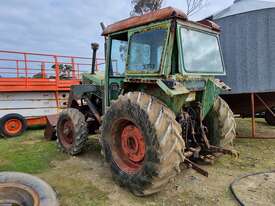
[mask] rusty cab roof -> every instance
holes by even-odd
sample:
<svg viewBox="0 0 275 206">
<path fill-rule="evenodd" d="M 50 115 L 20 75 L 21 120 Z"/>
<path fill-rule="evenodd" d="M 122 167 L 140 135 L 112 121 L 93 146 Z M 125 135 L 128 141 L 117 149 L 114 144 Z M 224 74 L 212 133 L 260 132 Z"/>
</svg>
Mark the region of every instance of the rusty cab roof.
<svg viewBox="0 0 275 206">
<path fill-rule="evenodd" d="M 172 7 L 169 7 L 154 11 L 147 14 L 140 16 L 131 17 L 120 21 L 110 25 L 105 28 L 102 35 L 105 36 L 110 35 L 108 34 L 114 33 L 136 27 L 140 26 L 159 21 L 166 20 L 174 18 L 175 19 L 180 19 L 186 21 L 188 21 L 187 15 L 182 11 L 178 9 Z M 204 21 L 194 22 L 192 23 L 198 24 L 216 31 L 220 31 L 220 27 L 218 25 L 211 21 L 207 20 L 202 20 Z"/>
</svg>

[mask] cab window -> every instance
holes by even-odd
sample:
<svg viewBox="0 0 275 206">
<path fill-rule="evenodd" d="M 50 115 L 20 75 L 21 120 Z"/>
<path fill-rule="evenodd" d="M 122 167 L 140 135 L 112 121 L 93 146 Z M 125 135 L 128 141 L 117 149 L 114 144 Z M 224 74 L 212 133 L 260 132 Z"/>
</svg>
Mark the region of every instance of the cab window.
<svg viewBox="0 0 275 206">
<path fill-rule="evenodd" d="M 126 63 L 127 53 L 128 43 L 127 34 L 125 35 L 121 35 L 114 37 L 112 37 L 111 44 L 111 57 L 110 66 L 110 73 L 109 71 L 110 76 L 123 76 L 125 75 Z"/>
<path fill-rule="evenodd" d="M 138 73 L 155 73 L 159 71 L 160 69 L 161 59 L 163 51 L 166 41 L 167 34 L 167 30 L 165 29 L 155 29 L 157 30 L 153 30 L 144 32 L 136 33 L 132 35 L 130 40 L 128 70 L 131 71 L 138 71 Z"/>
</svg>

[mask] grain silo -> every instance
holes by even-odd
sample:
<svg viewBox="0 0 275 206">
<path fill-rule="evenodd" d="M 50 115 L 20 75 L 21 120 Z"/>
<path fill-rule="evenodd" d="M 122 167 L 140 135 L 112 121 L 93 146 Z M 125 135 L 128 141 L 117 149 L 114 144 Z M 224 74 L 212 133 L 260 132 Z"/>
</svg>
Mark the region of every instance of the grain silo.
<svg viewBox="0 0 275 206">
<path fill-rule="evenodd" d="M 275 125 L 275 41 L 275 2 L 256 0 L 235 0 L 233 5 L 213 15 L 211 18 L 221 26 L 221 41 L 227 74 L 223 79 L 233 90 L 223 97 L 229 104 L 235 113 L 245 116 L 251 116 L 253 113 L 253 104 L 256 115 L 265 115 L 268 124 Z"/>
</svg>

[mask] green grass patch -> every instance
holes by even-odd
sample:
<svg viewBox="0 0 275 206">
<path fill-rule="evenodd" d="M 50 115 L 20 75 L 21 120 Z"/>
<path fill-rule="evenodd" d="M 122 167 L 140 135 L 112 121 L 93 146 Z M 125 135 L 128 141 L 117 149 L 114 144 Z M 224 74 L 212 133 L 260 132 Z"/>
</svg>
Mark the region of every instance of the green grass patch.
<svg viewBox="0 0 275 206">
<path fill-rule="evenodd" d="M 49 181 L 53 187 L 54 187 L 58 194 L 58 198 L 60 202 L 61 205 L 65 205 L 78 206 L 78 205 L 85 206 L 100 206 L 107 205 L 107 199 L 108 201 L 107 193 L 104 192 L 99 189 L 90 182 L 87 181 L 83 178 L 76 178 L 72 176 L 70 177 L 65 177 L 61 175 L 59 174 L 61 173 L 55 173 L 54 172 L 55 176 L 46 177 L 47 181 Z M 60 181 L 61 178 L 64 181 Z"/>
<path fill-rule="evenodd" d="M 43 139 L 43 130 L 29 130 L 22 135 L 18 137 L 6 139 L 0 139 L 0 171 L 14 171 L 30 173 L 40 173 L 49 168 L 51 160 L 62 160 L 66 158 L 66 156 L 60 153 L 57 148 L 55 142 L 48 142 Z"/>
</svg>

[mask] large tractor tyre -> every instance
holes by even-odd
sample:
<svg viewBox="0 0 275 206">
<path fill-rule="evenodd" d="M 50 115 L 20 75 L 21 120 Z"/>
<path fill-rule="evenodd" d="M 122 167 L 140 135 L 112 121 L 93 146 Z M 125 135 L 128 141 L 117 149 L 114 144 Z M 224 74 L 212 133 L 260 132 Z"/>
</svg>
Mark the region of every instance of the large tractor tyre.
<svg viewBox="0 0 275 206">
<path fill-rule="evenodd" d="M 114 180 L 120 185 L 126 187 L 137 196 L 143 196 L 152 194 L 161 190 L 166 183 L 180 171 L 180 163 L 184 161 L 184 154 L 185 144 L 181 136 L 181 127 L 176 120 L 175 114 L 161 102 L 152 96 L 139 92 L 129 92 L 112 103 L 110 107 L 104 116 L 101 130 L 102 134 L 101 143 L 103 148 L 103 152 L 107 161 L 110 165 Z"/>
<path fill-rule="evenodd" d="M 27 122 L 25 118 L 21 115 L 16 113 L 11 113 L 13 114 L 8 114 L 1 118 L 0 123 L 0 131 L 3 136 L 8 137 L 12 137 L 19 136 L 26 130 L 27 126 Z"/>
<path fill-rule="evenodd" d="M 236 123 L 233 112 L 232 111 L 229 107 L 227 103 L 220 97 L 217 97 L 217 98 L 214 103 L 213 107 L 206 117 L 206 123 L 208 130 L 208 135 L 210 143 L 211 144 L 215 146 L 226 147 L 231 147 L 233 146 L 233 142 L 236 136 Z"/>
<path fill-rule="evenodd" d="M 47 183 L 36 177 L 31 175 L 22 173 L 14 172 L 0 172 L 0 205 L 11 205 L 34 206 L 59 206 L 58 200 L 55 191 Z"/>
<path fill-rule="evenodd" d="M 57 124 L 57 142 L 58 146 L 61 150 L 62 151 L 71 155 L 76 155 L 82 152 L 87 142 L 88 136 L 87 123 L 86 123 L 84 115 L 78 110 L 73 108 L 69 108 L 69 109 L 64 110 L 60 113 L 59 118 Z"/>
<path fill-rule="evenodd" d="M 270 111 L 266 111 L 265 114 L 265 121 L 271 126 L 275 126 L 275 118 Z M 272 108 L 273 113 L 275 113 L 275 107 Z"/>
</svg>

